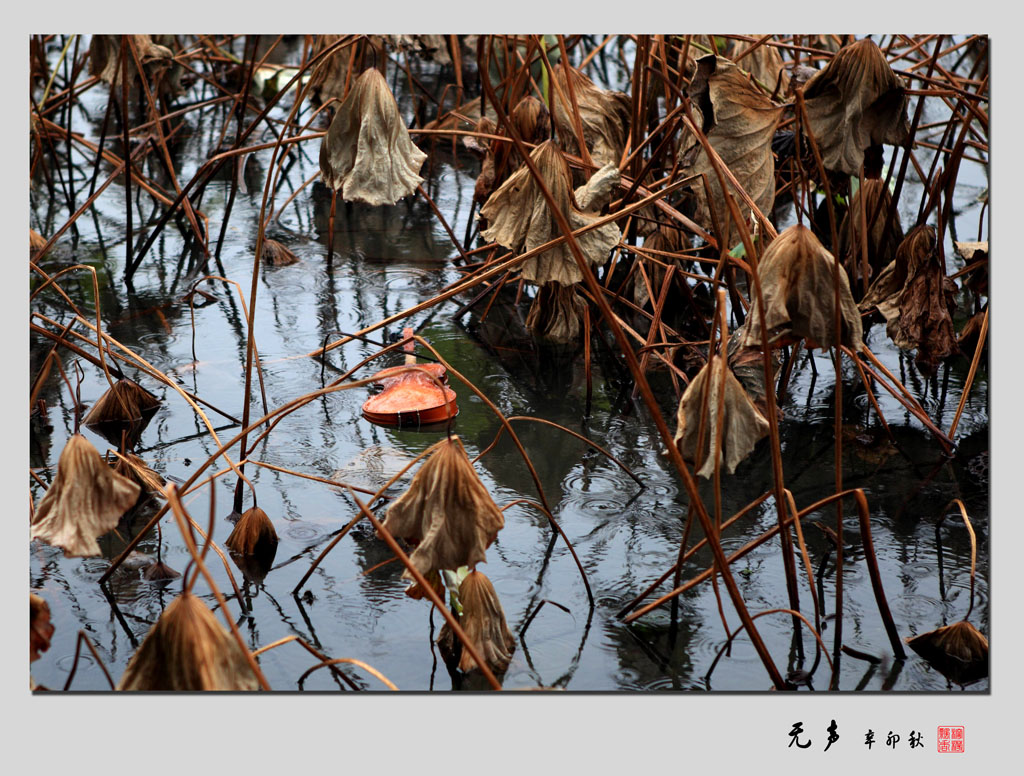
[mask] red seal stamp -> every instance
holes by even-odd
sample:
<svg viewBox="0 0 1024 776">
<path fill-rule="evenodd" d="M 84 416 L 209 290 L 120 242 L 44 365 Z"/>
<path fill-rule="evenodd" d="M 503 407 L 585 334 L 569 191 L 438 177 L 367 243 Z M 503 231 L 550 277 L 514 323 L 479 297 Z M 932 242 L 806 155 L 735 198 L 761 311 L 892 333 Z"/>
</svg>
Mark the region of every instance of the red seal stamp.
<svg viewBox="0 0 1024 776">
<path fill-rule="evenodd" d="M 940 753 L 965 753 L 965 728 L 962 726 L 947 726 L 938 726 L 937 733 L 937 751 Z"/>
</svg>

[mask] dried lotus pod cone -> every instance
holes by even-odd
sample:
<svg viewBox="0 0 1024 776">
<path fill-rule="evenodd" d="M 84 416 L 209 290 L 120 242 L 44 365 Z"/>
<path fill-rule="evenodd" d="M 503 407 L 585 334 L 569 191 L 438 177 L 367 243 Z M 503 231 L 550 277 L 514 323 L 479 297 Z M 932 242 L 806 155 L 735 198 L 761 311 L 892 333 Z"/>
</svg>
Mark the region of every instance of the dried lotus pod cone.
<svg viewBox="0 0 1024 776">
<path fill-rule="evenodd" d="M 515 639 L 508 627 L 500 601 L 490 580 L 481 572 L 473 571 L 464 579 L 459 588 L 459 599 L 462 606 L 460 625 L 493 673 L 502 674 L 507 670 L 515 645 Z M 458 668 L 466 673 L 479 668 L 469 651 L 463 648 L 446 622 L 438 639 L 439 644 L 447 645 L 452 661 L 461 647 Z"/>
<path fill-rule="evenodd" d="M 233 531 L 225 541 L 225 546 L 233 553 L 245 556 L 264 555 L 275 553 L 278 542 L 278 536 L 273 524 L 265 512 L 255 505 L 244 513 L 234 527 Z"/>
<path fill-rule="evenodd" d="M 340 192 L 344 201 L 361 202 L 374 206 L 395 204 L 399 199 L 414 193 L 423 179 L 418 173 L 427 156 L 412 143 L 396 101 L 380 72 L 371 67 L 358 77 L 334 118 L 321 144 L 320 164 L 323 181 L 329 188 Z"/>
<path fill-rule="evenodd" d="M 240 645 L 220 623 L 212 611 L 194 594 L 185 592 L 170 603 L 150 630 L 128 665 L 118 685 L 118 690 L 161 691 L 234 691 L 259 689 L 259 683 Z"/>
<path fill-rule="evenodd" d="M 988 640 L 968 621 L 964 620 L 905 640 L 907 644 L 947 677 L 961 684 L 966 684 L 988 676 Z"/>
<path fill-rule="evenodd" d="M 135 504 L 141 489 L 138 484 L 116 473 L 103 459 L 93 445 L 80 434 L 75 434 L 69 440 L 61 454 L 53 481 L 36 508 L 31 524 L 31 539 L 39 538 L 51 545 L 61 547 L 67 557 L 97 556 L 101 554 L 96 539 L 116 526 L 120 517 Z"/>
<path fill-rule="evenodd" d="M 50 647 L 52 636 L 54 632 L 54 627 L 51 623 L 50 610 L 48 605 L 42 597 L 30 593 L 30 663 L 40 659 L 42 652 L 46 652 Z"/>
<path fill-rule="evenodd" d="M 269 238 L 265 238 L 262 244 L 261 257 L 264 263 L 273 266 L 288 266 L 299 262 L 299 258 L 290 250 L 278 241 Z"/>
<path fill-rule="evenodd" d="M 473 566 L 486 560 L 486 550 L 504 524 L 503 514 L 481 482 L 457 435 L 442 442 L 415 474 L 407 490 L 389 507 L 383 525 L 392 536 L 403 539 L 416 545 L 409 558 L 418 571 L 426 576 L 437 570 Z M 402 576 L 406 579 L 413 579 L 407 569 Z"/>
<path fill-rule="evenodd" d="M 837 266 L 834 257 L 810 230 L 799 223 L 783 231 L 768 246 L 758 264 L 765 311 L 763 317 L 756 298 L 752 299 L 750 314 L 745 325 L 744 347 L 760 347 L 762 317 L 767 328 L 769 345 L 775 347 L 805 339 L 807 348 L 828 348 L 836 344 L 834 315 L 835 303 L 833 269 Z M 863 349 L 861 314 L 853 299 L 845 271 L 840 264 L 838 268 L 841 327 L 840 342 L 855 351 Z"/>
<path fill-rule="evenodd" d="M 97 400 L 83 419 L 84 425 L 102 436 L 114 445 L 120 445 L 124 436 L 127 447 L 134 447 L 144 429 L 161 403 L 158 398 L 130 379 L 121 378 Z"/>
</svg>

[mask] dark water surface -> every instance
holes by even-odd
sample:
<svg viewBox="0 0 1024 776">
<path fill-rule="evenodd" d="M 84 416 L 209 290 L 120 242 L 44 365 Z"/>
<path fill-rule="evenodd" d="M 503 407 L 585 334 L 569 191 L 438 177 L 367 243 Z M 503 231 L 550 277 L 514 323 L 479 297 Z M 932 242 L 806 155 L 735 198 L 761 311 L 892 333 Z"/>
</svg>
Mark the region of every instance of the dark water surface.
<svg viewBox="0 0 1024 776">
<path fill-rule="evenodd" d="M 516 430 L 539 474 L 545 497 L 587 571 L 596 603 L 591 607 L 574 560 L 541 513 L 522 503 L 512 507 L 482 569 L 495 585 L 517 643 L 503 686 L 603 690 L 768 690 L 771 682 L 745 634 L 715 663 L 726 637 L 713 586 L 706 582 L 628 627 L 615 614 L 675 562 L 687 507 L 687 494 L 664 455 L 658 433 L 604 343 L 594 341 L 593 407 L 585 417 L 586 378 L 581 354 L 536 347 L 521 332 L 525 311 L 497 303 L 482 322 L 476 314 L 451 320 L 463 298 L 411 317 L 410 324 L 506 414 L 540 417 L 562 424 L 605 447 L 644 482 L 643 489 L 607 458 L 553 427 L 518 421 Z M 970 604 L 970 543 L 962 523 L 947 506 L 953 497 L 964 501 L 978 537 L 978 567 L 971 622 L 988 634 L 988 374 L 983 363 L 956 434 L 957 455 L 947 459 L 922 425 L 884 392 L 878 398 L 898 444 L 889 444 L 848 361 L 842 391 L 845 414 L 844 487 L 865 489 L 885 591 L 901 638 L 963 619 Z M 298 594 L 290 593 L 334 533 L 358 512 L 346 494 L 321 483 L 251 464 L 246 470 L 281 539 L 272 569 L 261 584 L 245 583 L 248 613 L 231 599 L 230 611 L 253 650 L 294 633 L 333 657 L 355 657 L 375 667 L 403 690 L 450 690 L 453 681 L 432 642 L 443 622 L 427 603 L 406 598 L 399 563 L 380 566 L 392 554 L 363 521 L 335 547 Z M 271 409 L 321 387 L 321 363 L 304 356 L 337 332 L 352 332 L 432 297 L 457 278 L 450 238 L 421 197 L 392 207 L 338 206 L 333 261 L 326 260 L 328 197 L 321 188 L 306 187 L 267 232 L 300 256 L 295 266 L 260 269 L 255 335 L 262 362 L 266 403 Z M 240 418 L 246 342 L 245 314 L 235 289 L 219 281 L 202 284 L 215 300 L 191 313 L 183 297 L 196 278 L 188 270 L 196 259 L 172 224 L 158 239 L 127 294 L 124 285 L 124 189 L 116 182 L 80 222 L 77 242 L 66 237 L 42 263 L 48 273 L 80 261 L 100 272 L 102 313 L 109 334 L 214 406 Z M 52 649 L 31 667 L 36 682 L 57 689 L 67 680 L 78 630 L 86 631 L 116 681 L 145 633 L 182 586 L 144 581 L 136 565 L 126 564 L 109 580 L 109 598 L 96 581 L 156 506 L 150 506 L 101 541 L 104 557 L 72 560 L 40 541 L 31 544 L 30 586 L 48 601 L 56 630 Z M 362 387 L 318 399 L 283 419 L 251 458 L 283 469 L 375 487 L 443 435 L 444 431 L 394 430 L 371 425 L 359 413 L 368 391 Z M 841 690 L 960 691 L 912 651 L 904 663 L 895 661 L 873 598 L 856 511 L 845 503 L 844 643 L 878 658 L 878 664 L 843 656 L 839 684 Z M 814 353 L 814 366 L 801 354 L 780 410 L 785 481 L 800 509 L 834 492 L 834 370 L 827 354 Z M 183 481 L 218 448 L 178 393 L 145 377 L 136 378 L 163 402 L 139 440 L 140 455 L 163 476 Z M 949 429 L 969 364 L 959 358 L 928 381 L 876 325 L 865 342 L 925 405 L 937 427 Z M 216 273 L 237 281 L 248 295 L 268 151 L 248 161 L 246 191 L 235 198 Z M 429 192 L 460 239 L 466 230 L 477 166 L 473 158 L 439 150 L 427 163 Z M 789 605 L 779 546 L 769 541 L 734 565 L 733 570 L 751 613 Z M 74 401 L 54 374 L 44 388 L 48 425 L 33 420 L 30 461 L 46 481 L 75 425 Z M 506 436 L 476 466 L 498 505 L 539 496 L 518 451 Z M 339 683 L 324 669 L 299 680 L 315 661 L 292 643 L 259 657 L 274 690 L 338 690 Z M 772 488 L 771 457 L 766 442 L 722 482 L 722 513 L 726 518 Z M 806 628 L 795 643 L 791 617 L 770 613 L 756 623 L 780 671 L 813 668 L 816 647 Z M 492 442 L 501 424 L 485 404 L 453 379 L 461 412 L 454 427 L 472 458 Z M 831 654 L 836 570 L 825 533 L 804 522 L 808 551 L 824 594 L 824 640 Z M 213 108 L 191 124 L 177 161 L 180 180 L 187 180 L 216 144 L 225 115 Z M 723 547 L 732 552 L 776 523 L 776 507 L 770 498 L 725 532 Z M 964 172 L 959 239 L 974 239 L 985 170 Z M 32 228 L 49 235 L 69 213 L 38 181 L 31 195 Z M 278 203 L 317 171 L 318 140 L 293 151 Z M 74 113 L 74 129 L 97 139 L 107 96 L 104 88 L 90 90 Z M 215 539 L 221 544 L 229 532 L 233 478 L 222 477 L 216 486 Z M 327 380 L 378 350 L 375 345 L 354 341 L 332 352 Z M 209 186 L 202 205 L 216 236 L 232 184 L 226 178 Z M 190 560 L 173 522 L 163 520 L 162 558 L 182 572 Z M 82 360 L 81 402 L 91 406 L 107 387 L 101 371 Z M 73 683 L 75 690 L 102 690 L 108 685 L 91 657 L 84 656 Z M 675 397 L 666 375 L 650 378 L 674 429 Z M 201 526 L 209 520 L 208 488 L 186 499 L 186 507 Z M 94 309 L 90 283 L 74 281 L 63 286 L 82 309 Z M 50 294 L 33 307 L 63 322 L 69 313 Z M 222 592 L 232 590 L 224 565 L 213 555 L 208 564 Z M 702 551 L 684 567 L 684 580 L 708 567 L 711 554 Z M 823 655 L 810 683 L 817 690 L 827 689 L 829 670 Z M 208 412 L 223 442 L 239 430 L 214 412 Z M 92 166 L 76 155 L 76 187 L 87 187 Z M 348 674 L 365 689 L 383 689 L 379 681 L 355 668 Z M 722 587 L 723 608 L 730 632 L 741 624 Z M 136 243 L 144 233 L 149 204 L 135 208 Z M 49 346 L 32 336 L 32 374 Z M 158 554 L 155 531 L 136 548 L 148 557 Z M 813 618 L 806 574 L 801 572 L 801 606 Z M 921 186 L 907 186 L 907 210 L 915 212 Z M 830 506 L 811 518 L 834 526 L 836 510 Z M 263 414 L 259 387 L 254 385 L 253 417 Z M 102 452 L 110 446 L 101 436 L 82 430 Z M 714 504 L 712 487 L 700 480 L 705 504 Z M 213 607 L 217 604 L 201 581 L 195 590 Z M 946 246 L 950 273 L 963 266 Z M 453 682 L 463 689 L 482 688 L 473 679 Z M 986 679 L 965 689 L 987 691 Z M 400 332 L 398 323 L 374 338 Z"/>
</svg>

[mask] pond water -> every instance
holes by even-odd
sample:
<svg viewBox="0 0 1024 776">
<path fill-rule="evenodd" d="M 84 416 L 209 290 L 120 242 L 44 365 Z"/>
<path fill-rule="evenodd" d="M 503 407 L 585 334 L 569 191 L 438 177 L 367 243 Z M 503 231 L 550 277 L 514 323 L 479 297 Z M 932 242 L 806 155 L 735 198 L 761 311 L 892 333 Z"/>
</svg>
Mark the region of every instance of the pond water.
<svg viewBox="0 0 1024 776">
<path fill-rule="evenodd" d="M 513 426 L 534 465 L 553 515 L 576 550 L 593 590 L 593 607 L 572 556 L 541 513 L 521 502 L 505 511 L 505 524 L 481 568 L 495 585 L 517 643 L 503 686 L 508 689 L 762 691 L 772 685 L 748 638 L 741 633 L 722 657 L 726 634 L 714 588 L 707 582 L 627 626 L 616 613 L 675 563 L 687 510 L 687 493 L 667 460 L 654 424 L 633 390 L 610 335 L 595 336 L 591 406 L 581 352 L 536 345 L 522 327 L 526 312 L 503 297 L 482 319 L 484 304 L 453 320 L 466 296 L 444 303 L 369 336 L 381 341 L 410 324 L 505 414 L 553 420 L 603 446 L 642 481 L 642 487 L 606 457 L 552 426 L 518 421 Z M 426 602 L 406 598 L 400 566 L 364 520 L 333 549 L 295 596 L 292 592 L 326 544 L 358 511 L 340 489 L 281 470 L 373 487 L 445 435 L 445 431 L 375 427 L 359 414 L 367 388 L 323 396 L 287 416 L 253 452 L 246 471 L 281 538 L 272 568 L 261 582 L 249 582 L 231 565 L 246 602 L 227 605 L 252 650 L 294 634 L 331 656 L 356 658 L 372 665 L 403 690 L 485 689 L 482 680 L 450 675 L 434 644 L 443 620 Z M 949 501 L 962 499 L 978 537 L 978 563 L 971 623 L 988 634 L 988 372 L 983 361 L 956 433 L 956 455 L 946 458 L 927 430 L 887 393 L 877 395 L 897 444 L 888 443 L 849 361 L 843 376 L 845 488 L 863 488 L 870 506 L 873 540 L 890 609 L 902 638 L 962 620 L 970 605 L 971 542 Z M 450 237 L 421 197 L 382 208 L 337 203 L 332 260 L 327 257 L 329 196 L 319 184 L 300 193 L 267 230 L 301 259 L 292 266 L 260 268 L 255 327 L 267 407 L 272 409 L 322 386 L 322 364 L 305 353 L 428 299 L 459 278 Z M 50 274 L 71 263 L 90 263 L 100 275 L 103 324 L 110 335 L 221 411 L 240 418 L 246 347 L 245 313 L 234 287 L 217 280 L 200 285 L 211 297 L 191 311 L 184 297 L 197 278 L 198 255 L 172 226 L 164 231 L 125 290 L 125 191 L 118 180 L 40 265 Z M 103 557 L 71 560 L 42 542 L 31 543 L 30 587 L 48 601 L 56 630 L 52 649 L 31 667 L 35 681 L 56 690 L 68 679 L 79 629 L 87 633 L 116 682 L 156 617 L 181 590 L 180 580 L 162 584 L 143 580 L 137 563 L 125 563 L 102 588 L 97 580 L 157 507 L 153 502 L 101 540 Z M 988 691 L 987 678 L 961 688 L 911 652 L 896 662 L 875 604 L 856 512 L 845 503 L 844 643 L 876 660 L 842 657 L 837 687 L 847 691 Z M 834 492 L 834 369 L 827 354 L 800 355 L 780 410 L 784 480 L 800 509 Z M 134 377 L 162 401 L 139 441 L 139 455 L 168 480 L 182 482 L 219 447 L 179 394 L 147 377 Z M 208 268 L 248 288 L 269 151 L 252 155 L 231 210 L 220 255 Z M 927 380 L 875 325 L 865 342 L 924 405 L 937 427 L 949 429 L 970 363 L 959 358 Z M 466 232 L 478 163 L 440 143 L 425 167 L 425 187 L 457 236 Z M 51 375 L 42 393 L 48 413 L 32 420 L 30 464 L 47 481 L 75 424 L 74 400 L 58 375 Z M 789 605 L 778 540 L 761 545 L 732 567 L 751 613 Z M 505 435 L 475 466 L 498 505 L 539 496 L 518 450 Z M 291 643 L 260 656 L 260 664 L 274 690 L 336 691 L 347 687 L 324 669 L 304 676 L 315 660 Z M 789 615 L 771 614 L 757 619 L 758 630 L 782 673 L 815 666 L 815 643 L 805 628 L 797 639 Z M 765 442 L 722 483 L 722 512 L 727 518 L 773 488 L 771 458 Z M 187 180 L 217 146 L 226 108 L 190 114 L 175 159 L 179 180 Z M 500 420 L 468 387 L 452 380 L 461 411 L 453 426 L 472 458 L 493 443 Z M 836 570 L 829 537 L 805 521 L 804 533 L 824 608 L 823 638 L 831 654 Z M 166 519 L 135 548 L 183 572 L 190 559 L 172 520 Z M 732 552 L 777 523 L 776 507 L 770 497 L 724 532 L 722 546 Z M 985 170 L 966 170 L 957 205 L 960 239 L 975 239 Z M 286 167 L 277 205 L 318 171 L 319 140 L 296 146 Z M 46 236 L 67 219 L 68 206 L 38 182 L 31 193 L 31 226 Z M 73 112 L 74 131 L 98 139 L 108 93 L 103 86 L 86 92 Z M 219 233 L 232 182 L 226 177 L 208 185 L 202 203 L 213 237 Z M 331 352 L 325 376 L 329 381 L 380 348 L 355 340 Z M 229 532 L 234 478 L 221 477 L 215 486 L 214 537 L 221 544 Z M 101 370 L 81 359 L 80 402 L 90 407 L 107 388 Z M 106 681 L 91 657 L 82 656 L 72 689 L 106 690 Z M 651 372 L 652 385 L 674 429 L 675 394 L 667 374 Z M 90 283 L 78 276 L 63 287 L 83 310 L 94 310 Z M 43 294 L 32 308 L 63 322 L 70 314 L 55 295 Z M 211 518 L 208 488 L 185 500 L 200 526 Z M 76 154 L 70 175 L 80 193 L 90 184 L 91 162 Z M 148 233 L 152 204 L 134 207 L 135 245 Z M 699 552 L 683 566 L 684 581 L 711 565 L 710 552 Z M 828 689 L 829 668 L 822 656 L 809 682 L 814 690 Z M 221 591 L 232 591 L 225 567 L 214 556 L 208 565 Z M 377 679 L 355 669 L 345 672 L 359 688 L 383 690 Z M 33 334 L 31 370 L 34 376 L 50 343 Z M 209 410 L 223 442 L 239 427 Z M 912 221 L 922 189 L 908 184 L 905 209 Z M 723 608 L 730 632 L 741 624 L 722 588 Z M 801 574 L 801 606 L 813 620 L 806 574 Z M 361 378 L 399 359 L 392 354 L 355 374 Z M 836 511 L 830 506 L 811 518 L 833 526 Z M 252 417 L 263 415 L 263 402 L 254 380 Z M 103 452 L 110 443 L 84 427 L 84 435 Z M 217 603 L 201 581 L 195 590 L 214 608 Z M 714 503 L 713 488 L 700 479 L 705 504 Z M 947 245 L 948 271 L 963 266 Z M 420 78 L 437 78 L 437 67 L 424 64 Z M 385 494 L 400 495 L 408 475 Z M 71 354 L 62 363 L 74 383 Z"/>
</svg>

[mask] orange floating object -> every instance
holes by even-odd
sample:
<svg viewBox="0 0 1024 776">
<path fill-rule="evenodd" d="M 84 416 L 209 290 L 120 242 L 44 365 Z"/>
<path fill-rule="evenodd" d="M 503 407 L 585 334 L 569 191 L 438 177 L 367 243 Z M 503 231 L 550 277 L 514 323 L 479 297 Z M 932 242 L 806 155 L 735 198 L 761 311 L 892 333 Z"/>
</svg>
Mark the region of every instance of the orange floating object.
<svg viewBox="0 0 1024 776">
<path fill-rule="evenodd" d="M 361 409 L 368 421 L 382 425 L 420 425 L 444 422 L 458 414 L 455 392 L 448 386 L 445 367 L 440 364 L 416 364 L 412 340 L 403 347 L 406 351 L 406 364 L 381 370 L 372 378 L 384 384 L 384 390 L 366 401 Z M 407 339 L 413 335 L 412 328 L 405 328 L 402 333 Z M 416 365 L 416 370 L 407 368 Z"/>
</svg>

